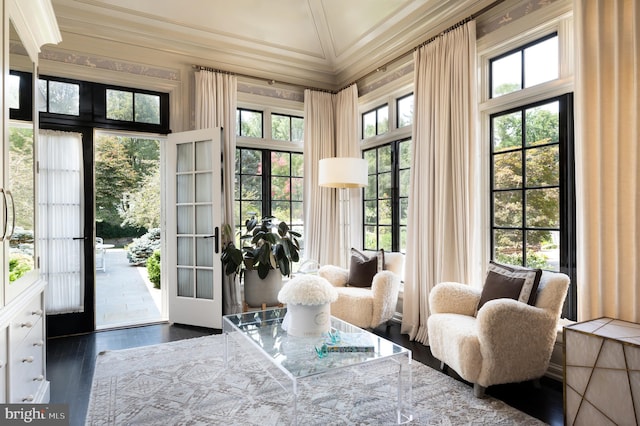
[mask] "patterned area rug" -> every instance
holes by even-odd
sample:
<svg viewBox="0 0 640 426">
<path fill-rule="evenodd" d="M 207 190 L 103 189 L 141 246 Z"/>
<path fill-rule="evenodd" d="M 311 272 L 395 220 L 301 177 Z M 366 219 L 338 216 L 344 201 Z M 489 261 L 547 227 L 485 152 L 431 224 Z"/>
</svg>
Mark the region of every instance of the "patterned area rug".
<svg viewBox="0 0 640 426">
<path fill-rule="evenodd" d="M 251 351 L 238 351 L 227 370 L 223 364 L 224 341 L 221 334 L 146 347 L 100 353 L 97 359 L 86 422 L 87 425 L 279 425 L 292 423 L 291 406 L 293 399 L 263 368 L 265 361 Z M 298 424 L 362 424 L 385 425 L 395 423 L 395 390 L 387 383 L 394 383 L 398 368 L 391 361 L 343 370 L 338 374 L 302 381 L 298 403 Z M 412 365 L 413 387 L 413 424 L 442 425 L 480 424 L 485 425 L 538 425 L 543 423 L 493 398 L 480 399 L 474 398 L 472 388 L 414 360 Z"/>
</svg>

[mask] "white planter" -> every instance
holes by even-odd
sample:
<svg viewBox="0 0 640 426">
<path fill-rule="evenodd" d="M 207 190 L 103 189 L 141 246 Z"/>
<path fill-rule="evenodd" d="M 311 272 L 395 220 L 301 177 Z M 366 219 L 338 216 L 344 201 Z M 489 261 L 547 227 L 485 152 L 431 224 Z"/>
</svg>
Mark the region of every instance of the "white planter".
<svg viewBox="0 0 640 426">
<path fill-rule="evenodd" d="M 260 307 L 263 303 L 267 306 L 275 306 L 279 304 L 278 299 L 278 294 L 282 286 L 282 275 L 279 270 L 271 270 L 265 279 L 261 279 L 258 274 L 257 270 L 244 270 L 244 294 L 245 302 L 251 307 Z"/>
<path fill-rule="evenodd" d="M 319 305 L 307 305 L 291 304 L 287 305 L 287 313 L 284 320 L 283 327 L 289 335 L 299 337 L 316 337 L 321 335 L 330 331 L 330 303 L 326 303 Z"/>
</svg>

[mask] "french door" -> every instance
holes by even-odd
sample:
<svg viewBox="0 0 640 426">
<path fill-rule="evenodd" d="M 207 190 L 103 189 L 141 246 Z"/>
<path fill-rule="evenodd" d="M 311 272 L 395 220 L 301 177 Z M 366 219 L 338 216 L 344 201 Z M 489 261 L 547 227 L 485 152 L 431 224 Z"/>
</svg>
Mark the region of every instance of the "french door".
<svg viewBox="0 0 640 426">
<path fill-rule="evenodd" d="M 211 328 L 222 328 L 222 271 L 220 259 L 220 232 L 222 212 L 222 189 L 221 128 L 216 128 L 169 134 L 165 159 L 166 192 L 165 201 L 166 226 L 163 239 L 162 277 L 169 290 L 169 322 L 178 323 Z"/>
</svg>

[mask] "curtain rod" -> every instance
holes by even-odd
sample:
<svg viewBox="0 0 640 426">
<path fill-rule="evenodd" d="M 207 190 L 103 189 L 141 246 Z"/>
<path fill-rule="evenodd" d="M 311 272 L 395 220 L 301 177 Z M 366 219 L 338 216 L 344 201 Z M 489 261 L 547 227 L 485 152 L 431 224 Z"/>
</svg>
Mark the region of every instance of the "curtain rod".
<svg viewBox="0 0 640 426">
<path fill-rule="evenodd" d="M 387 67 L 400 60 L 408 56 L 413 54 L 413 52 L 430 43 L 450 32 L 464 25 L 468 22 L 475 19 L 506 0 L 496 0 L 479 11 L 467 17 L 430 38 L 411 49 L 379 66 L 348 84 L 335 91 L 320 88 L 316 88 L 294 83 L 278 81 L 271 79 L 217 69 L 211 67 L 199 65 L 192 65 L 193 69 L 215 72 L 264 81 L 271 85 L 279 83 L 295 87 L 328 93 L 335 94 L 355 84 L 356 84 L 380 71 L 386 71 Z"/>
</svg>

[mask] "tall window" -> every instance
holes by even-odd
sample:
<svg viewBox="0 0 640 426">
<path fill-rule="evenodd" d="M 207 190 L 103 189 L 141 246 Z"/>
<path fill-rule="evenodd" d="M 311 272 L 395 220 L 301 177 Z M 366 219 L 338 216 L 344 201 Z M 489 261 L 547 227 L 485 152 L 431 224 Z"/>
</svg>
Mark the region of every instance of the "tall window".
<svg viewBox="0 0 640 426">
<path fill-rule="evenodd" d="M 397 141 L 364 151 L 364 157 L 367 161 L 368 167 L 368 184 L 364 191 L 364 248 L 369 250 L 406 251 L 406 235 L 411 157 L 411 139 Z"/>
<path fill-rule="evenodd" d="M 304 218 L 303 209 L 303 154 L 262 149 L 236 148 L 235 201 L 235 221 L 237 230 L 243 232 L 245 220 L 253 217 L 274 216 L 279 221 L 285 221 L 295 231 L 303 233 L 303 222 Z"/>
</svg>

